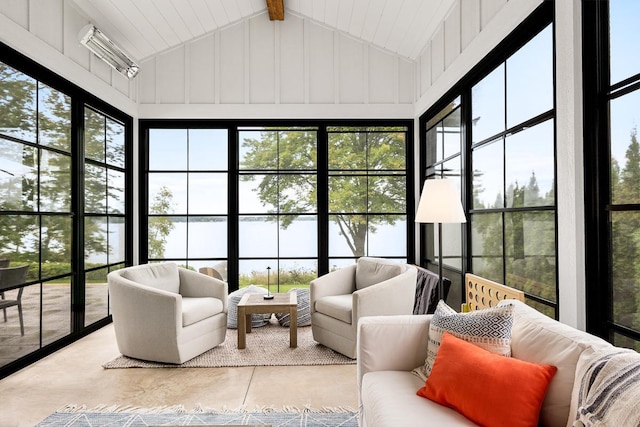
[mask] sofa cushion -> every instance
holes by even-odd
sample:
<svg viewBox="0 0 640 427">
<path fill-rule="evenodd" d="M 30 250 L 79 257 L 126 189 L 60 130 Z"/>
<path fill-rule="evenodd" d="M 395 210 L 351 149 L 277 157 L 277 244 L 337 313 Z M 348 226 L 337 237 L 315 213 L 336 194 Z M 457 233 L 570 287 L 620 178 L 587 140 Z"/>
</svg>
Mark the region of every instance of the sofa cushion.
<svg viewBox="0 0 640 427">
<path fill-rule="evenodd" d="M 557 369 L 548 365 L 539 365 L 504 356 L 497 355 L 445 332 L 430 374 L 424 386 L 417 391 L 418 395 L 454 409 L 480 425 L 495 426 L 526 427 L 538 425 L 538 421 L 541 405 L 550 382 Z"/>
<path fill-rule="evenodd" d="M 238 329 L 238 311 L 237 306 L 245 293 L 267 294 L 267 289 L 254 285 L 249 285 L 249 286 L 239 289 L 230 293 L 228 297 L 228 306 L 227 327 L 233 329 Z M 266 325 L 271 317 L 271 314 L 253 314 L 251 324 L 252 328 L 258 328 Z"/>
<path fill-rule="evenodd" d="M 307 326 L 311 325 L 310 302 L 310 290 L 307 288 L 300 289 L 294 288 L 288 292 L 296 292 L 297 296 L 297 326 Z M 287 311 L 286 313 L 275 313 L 275 316 L 281 326 L 288 327 L 290 326 L 290 315 Z"/>
<path fill-rule="evenodd" d="M 443 333 L 448 332 L 459 338 L 472 343 L 490 352 L 505 356 L 511 356 L 511 332 L 513 321 L 513 307 L 509 305 L 473 311 L 466 313 L 458 313 L 447 305 L 444 301 L 440 301 L 431 321 L 427 346 L 427 356 L 423 366 L 413 371 L 425 380 L 429 375 L 439 349 Z"/>
<path fill-rule="evenodd" d="M 454 427 L 459 426 L 475 426 L 477 425 L 454 410 L 418 396 L 415 392 L 425 383 L 416 376 L 406 371 L 376 371 L 367 373 L 363 376 L 361 389 L 362 413 L 367 426 L 390 427 L 409 427 L 440 426 Z"/>
<path fill-rule="evenodd" d="M 184 327 L 198 322 L 202 320 L 220 313 L 223 311 L 223 304 L 221 300 L 215 298 L 203 297 L 192 298 L 190 297 L 182 297 L 182 326 Z"/>
<path fill-rule="evenodd" d="M 396 262 L 380 258 L 362 257 L 357 260 L 355 284 L 358 290 L 384 281 L 399 275 L 404 271 L 404 266 Z"/>
<path fill-rule="evenodd" d="M 603 348 L 612 348 L 610 344 L 601 339 L 550 318 L 522 302 L 513 300 L 506 300 L 499 303 L 498 307 L 508 304 L 513 306 L 514 319 L 511 343 L 512 357 L 534 363 L 551 365 L 556 366 L 558 370 L 551 383 L 541 409 L 541 422 L 547 427 L 566 426 L 569 415 L 569 411 L 577 361 L 583 351 L 592 346 Z"/>
<path fill-rule="evenodd" d="M 316 311 L 318 312 L 339 320 L 343 322 L 351 324 L 352 320 L 352 294 L 347 294 L 345 295 L 336 295 L 323 297 L 317 300 L 315 306 Z"/>
<path fill-rule="evenodd" d="M 179 293 L 180 282 L 178 268 L 175 263 L 166 262 L 164 263 L 152 263 L 128 268 L 122 272 L 122 277 L 137 283 L 158 289 L 174 293 Z"/>
</svg>

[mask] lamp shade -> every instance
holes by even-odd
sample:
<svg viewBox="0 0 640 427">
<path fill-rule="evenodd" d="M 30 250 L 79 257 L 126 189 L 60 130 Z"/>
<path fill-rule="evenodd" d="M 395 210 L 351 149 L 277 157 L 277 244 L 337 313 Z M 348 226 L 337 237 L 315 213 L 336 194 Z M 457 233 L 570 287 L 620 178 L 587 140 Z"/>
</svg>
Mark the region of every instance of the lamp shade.
<svg viewBox="0 0 640 427">
<path fill-rule="evenodd" d="M 425 181 L 416 213 L 415 222 L 422 223 L 466 223 L 466 218 L 462 205 L 460 195 L 454 181 L 447 179 L 430 179 Z"/>
</svg>

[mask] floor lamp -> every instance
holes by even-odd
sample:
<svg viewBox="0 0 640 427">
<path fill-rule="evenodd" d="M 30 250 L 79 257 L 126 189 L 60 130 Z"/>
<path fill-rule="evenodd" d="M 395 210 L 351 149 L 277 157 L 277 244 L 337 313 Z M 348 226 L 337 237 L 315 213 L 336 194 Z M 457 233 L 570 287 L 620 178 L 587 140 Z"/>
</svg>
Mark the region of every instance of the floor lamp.
<svg viewBox="0 0 640 427">
<path fill-rule="evenodd" d="M 443 299 L 443 277 L 442 268 L 443 264 L 442 237 L 442 223 L 465 223 L 466 219 L 459 192 L 453 180 L 445 179 L 427 179 L 424 184 L 418 206 L 415 219 L 415 223 L 433 223 L 438 225 L 438 256 L 439 260 L 438 267 L 438 300 Z"/>
</svg>

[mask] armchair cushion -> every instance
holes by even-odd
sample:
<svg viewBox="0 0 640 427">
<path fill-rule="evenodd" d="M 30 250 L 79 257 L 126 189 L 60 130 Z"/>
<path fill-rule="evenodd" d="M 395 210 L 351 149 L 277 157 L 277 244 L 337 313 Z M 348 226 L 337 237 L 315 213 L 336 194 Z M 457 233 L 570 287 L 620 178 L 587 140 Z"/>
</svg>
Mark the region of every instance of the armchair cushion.
<svg viewBox="0 0 640 427">
<path fill-rule="evenodd" d="M 122 276 L 125 278 L 137 283 L 173 293 L 179 293 L 180 284 L 179 273 L 177 265 L 173 263 L 159 263 L 155 264 L 146 264 L 141 266 L 131 267 L 122 271 Z"/>
<path fill-rule="evenodd" d="M 341 295 L 327 296 L 320 299 L 316 302 L 316 311 L 349 324 L 352 324 L 352 297 L 351 293 L 346 295 Z"/>
<path fill-rule="evenodd" d="M 198 298 L 182 297 L 182 326 L 184 327 L 200 321 L 212 316 L 223 312 L 223 303 L 221 300 L 214 298 Z"/>
<path fill-rule="evenodd" d="M 397 276 L 403 272 L 404 268 L 402 264 L 384 259 L 367 257 L 360 257 L 357 262 L 355 281 L 356 289 L 362 289 L 389 279 L 393 277 Z"/>
</svg>

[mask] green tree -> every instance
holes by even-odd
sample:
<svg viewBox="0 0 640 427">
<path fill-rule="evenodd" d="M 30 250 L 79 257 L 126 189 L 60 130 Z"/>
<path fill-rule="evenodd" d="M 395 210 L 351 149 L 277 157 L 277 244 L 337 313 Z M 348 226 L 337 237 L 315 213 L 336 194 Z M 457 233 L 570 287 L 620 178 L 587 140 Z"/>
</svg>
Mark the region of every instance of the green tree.
<svg viewBox="0 0 640 427">
<path fill-rule="evenodd" d="M 173 221 L 168 216 L 149 216 L 148 225 L 149 231 L 148 236 L 148 242 L 149 258 L 163 258 L 168 235 L 170 234 L 174 227 Z M 155 215 L 166 215 L 173 212 L 173 196 L 170 190 L 164 185 L 153 198 L 150 208 L 149 213 Z"/>
<path fill-rule="evenodd" d="M 613 313 L 614 321 L 636 329 L 640 331 L 640 264 L 637 260 L 640 253 L 640 216 L 634 212 L 611 212 L 612 268 L 613 298 Z M 612 161 L 611 175 L 612 201 L 616 204 L 625 204 L 640 203 L 640 144 L 637 139 L 637 129 L 633 128 L 630 133 L 630 143 L 625 153 L 626 161 L 621 171 L 617 161 Z"/>
</svg>

